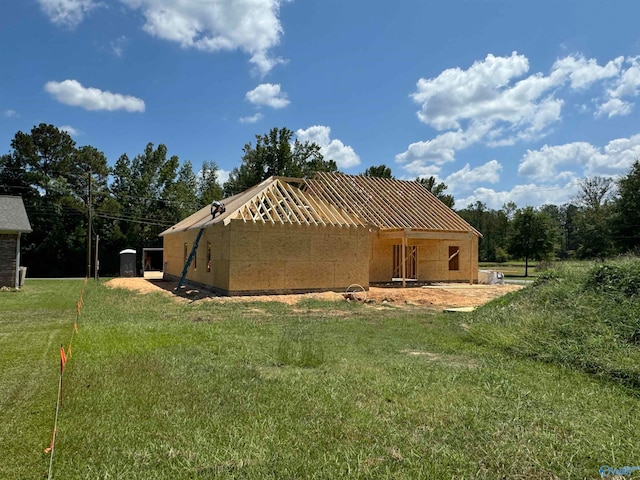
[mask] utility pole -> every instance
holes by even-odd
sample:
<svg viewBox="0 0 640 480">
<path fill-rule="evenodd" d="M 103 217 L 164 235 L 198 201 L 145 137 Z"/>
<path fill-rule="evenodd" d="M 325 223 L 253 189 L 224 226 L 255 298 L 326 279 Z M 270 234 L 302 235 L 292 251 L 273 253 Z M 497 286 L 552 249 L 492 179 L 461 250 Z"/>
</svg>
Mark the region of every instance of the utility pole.
<svg viewBox="0 0 640 480">
<path fill-rule="evenodd" d="M 92 173 L 91 168 L 89 168 L 88 177 L 88 198 L 87 202 L 88 210 L 88 225 L 87 248 L 87 265 L 86 278 L 91 278 L 91 247 L 92 225 L 92 202 L 91 193 Z"/>
<path fill-rule="evenodd" d="M 98 251 L 99 239 L 99 235 L 96 235 L 95 250 L 94 271 L 94 277 L 96 282 L 98 281 L 99 275 L 99 258 Z"/>
</svg>

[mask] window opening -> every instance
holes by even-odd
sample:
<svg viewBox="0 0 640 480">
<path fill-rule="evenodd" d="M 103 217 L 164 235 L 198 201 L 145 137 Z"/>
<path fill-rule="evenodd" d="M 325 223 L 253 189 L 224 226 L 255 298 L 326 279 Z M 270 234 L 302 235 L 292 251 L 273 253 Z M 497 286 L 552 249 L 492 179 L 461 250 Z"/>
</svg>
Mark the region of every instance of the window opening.
<svg viewBox="0 0 640 480">
<path fill-rule="evenodd" d="M 197 247 L 195 251 L 194 250 L 193 261 L 193 269 L 196 270 L 197 270 Z"/>
<path fill-rule="evenodd" d="M 459 269 L 459 247 L 457 246 L 450 246 L 449 249 L 449 270 L 452 271 L 458 271 Z"/>
</svg>

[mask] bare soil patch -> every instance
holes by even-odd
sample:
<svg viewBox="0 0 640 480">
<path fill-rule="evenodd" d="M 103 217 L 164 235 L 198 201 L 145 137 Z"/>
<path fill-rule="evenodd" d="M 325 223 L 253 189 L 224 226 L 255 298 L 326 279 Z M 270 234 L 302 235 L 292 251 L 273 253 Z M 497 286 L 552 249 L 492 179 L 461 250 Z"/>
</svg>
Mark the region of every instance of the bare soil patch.
<svg viewBox="0 0 640 480">
<path fill-rule="evenodd" d="M 425 286 L 409 286 L 405 288 L 395 287 L 371 287 L 366 293 L 366 302 L 374 305 L 385 304 L 396 306 L 420 306 L 440 310 L 455 307 L 473 307 L 482 305 L 509 292 L 524 288 L 519 285 L 489 285 L 449 284 L 442 283 Z M 105 285 L 111 288 L 124 288 L 142 293 L 161 292 L 171 296 L 178 301 L 208 301 L 224 303 L 235 302 L 279 302 L 294 305 L 302 300 L 311 299 L 333 301 L 345 301 L 344 293 L 330 292 L 284 295 L 266 295 L 231 297 L 218 296 L 195 289 L 182 289 L 181 294 L 176 296 L 173 292 L 177 283 L 136 277 L 132 278 L 121 277 L 110 280 Z"/>
</svg>

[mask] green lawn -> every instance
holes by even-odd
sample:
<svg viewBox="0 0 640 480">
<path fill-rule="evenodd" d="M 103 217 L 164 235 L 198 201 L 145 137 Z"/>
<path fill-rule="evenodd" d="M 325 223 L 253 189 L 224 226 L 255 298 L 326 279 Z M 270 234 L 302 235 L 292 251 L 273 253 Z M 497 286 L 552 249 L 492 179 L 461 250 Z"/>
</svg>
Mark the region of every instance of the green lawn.
<svg viewBox="0 0 640 480">
<path fill-rule="evenodd" d="M 506 278 L 514 277 L 516 278 L 525 276 L 525 261 L 510 261 L 502 263 L 492 262 L 479 262 L 479 268 L 486 270 L 494 270 L 503 272 Z M 539 273 L 538 268 L 539 262 L 531 261 L 530 260 L 528 268 L 528 276 L 535 278 Z"/>
<path fill-rule="evenodd" d="M 626 386 L 569 368 L 513 355 L 500 346 L 477 340 L 468 330 L 469 316 L 384 306 L 307 301 L 294 307 L 275 303 L 178 303 L 161 294 L 141 295 L 88 282 L 78 336 L 64 374 L 64 400 L 60 413 L 53 471 L 57 479 L 211 479 L 215 478 L 274 479 L 318 478 L 483 479 L 596 479 L 600 465 L 616 467 L 640 465 L 640 396 Z M 51 439 L 57 391 L 59 346 L 71 336 L 81 281 L 29 281 L 21 292 L 0 292 L 0 444 L 3 452 L 0 479 L 46 478 L 50 457 L 43 452 Z"/>
</svg>

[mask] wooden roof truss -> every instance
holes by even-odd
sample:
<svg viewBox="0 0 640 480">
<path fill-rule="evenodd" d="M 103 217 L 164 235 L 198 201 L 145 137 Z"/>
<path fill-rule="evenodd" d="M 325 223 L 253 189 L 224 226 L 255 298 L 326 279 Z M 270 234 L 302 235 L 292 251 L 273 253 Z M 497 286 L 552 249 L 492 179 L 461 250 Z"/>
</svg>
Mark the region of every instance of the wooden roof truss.
<svg viewBox="0 0 640 480">
<path fill-rule="evenodd" d="M 225 224 L 234 219 L 240 219 L 246 222 L 254 222 L 325 226 L 329 225 L 344 226 L 367 226 L 367 223 L 343 212 L 334 206 L 305 194 L 298 189 L 285 182 L 276 179 L 254 196 L 246 201 L 240 208 L 225 219 Z"/>
<path fill-rule="evenodd" d="M 337 173 L 318 173 L 314 179 L 305 180 L 304 192 L 318 199 L 322 200 L 375 225 L 382 229 L 423 229 L 435 231 L 468 232 L 479 235 L 477 231 L 418 182 L 370 177 L 346 175 Z"/>
</svg>

